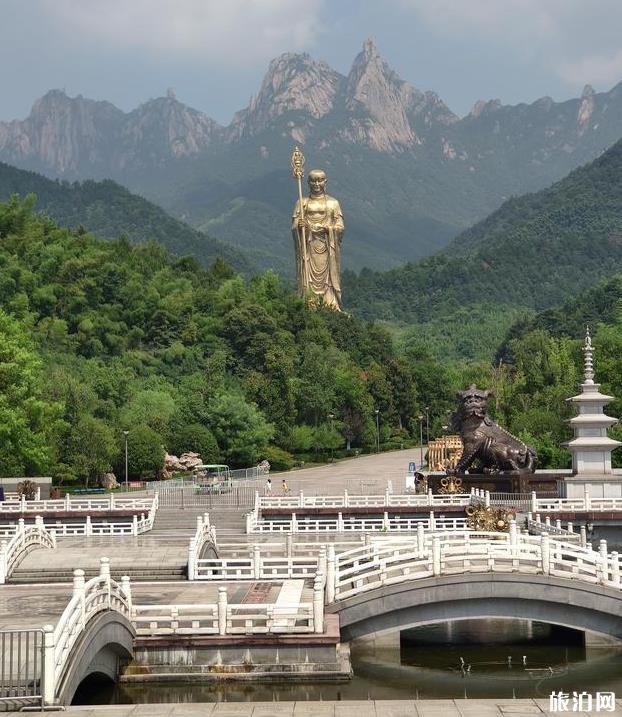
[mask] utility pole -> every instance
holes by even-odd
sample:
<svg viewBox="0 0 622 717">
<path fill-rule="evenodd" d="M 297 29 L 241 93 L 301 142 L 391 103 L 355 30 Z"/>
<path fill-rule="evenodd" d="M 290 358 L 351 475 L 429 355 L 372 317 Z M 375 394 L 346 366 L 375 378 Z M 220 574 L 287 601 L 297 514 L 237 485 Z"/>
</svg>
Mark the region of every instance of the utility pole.
<svg viewBox="0 0 622 717">
<path fill-rule="evenodd" d="M 124 429 L 123 433 L 125 440 L 125 486 L 126 494 L 129 490 L 128 473 L 128 437 L 129 431 Z"/>
<path fill-rule="evenodd" d="M 378 408 L 375 409 L 376 425 L 376 452 L 380 454 L 380 445 L 379 424 L 379 414 L 380 412 Z"/>
</svg>

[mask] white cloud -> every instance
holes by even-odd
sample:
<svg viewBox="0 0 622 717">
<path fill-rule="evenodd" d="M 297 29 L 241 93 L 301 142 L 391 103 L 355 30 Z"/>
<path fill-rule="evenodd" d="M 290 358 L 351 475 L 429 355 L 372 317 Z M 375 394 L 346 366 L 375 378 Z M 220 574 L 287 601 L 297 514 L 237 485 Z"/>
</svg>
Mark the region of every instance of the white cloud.
<svg viewBox="0 0 622 717">
<path fill-rule="evenodd" d="M 622 51 L 620 47 L 620 30 L 622 26 L 622 3 L 618 0 L 599 0 L 593 3 L 582 0 L 392 0 L 395 6 L 410 11 L 438 37 L 470 37 L 474 45 L 479 44 L 496 52 L 501 48 L 508 54 L 526 63 L 544 64 L 567 85 L 575 87 L 588 82 L 610 84 L 622 80 Z"/>
<path fill-rule="evenodd" d="M 218 62 L 225 66 L 247 65 L 249 61 L 264 61 L 285 50 L 298 51 L 305 48 L 312 42 L 318 31 L 322 1 L 309 3 L 298 0 L 41 0 L 42 8 L 50 20 L 66 34 L 79 37 L 88 44 L 94 43 L 120 49 L 137 49 L 155 54 L 163 54 L 175 59 L 204 59 Z"/>
</svg>

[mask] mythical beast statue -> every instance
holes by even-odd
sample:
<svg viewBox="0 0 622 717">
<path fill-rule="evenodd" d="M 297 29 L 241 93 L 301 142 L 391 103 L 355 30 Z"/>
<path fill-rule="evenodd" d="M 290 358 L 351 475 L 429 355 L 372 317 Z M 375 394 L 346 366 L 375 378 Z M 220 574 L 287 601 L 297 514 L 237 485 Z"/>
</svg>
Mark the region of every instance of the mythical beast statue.
<svg viewBox="0 0 622 717">
<path fill-rule="evenodd" d="M 480 464 L 482 472 L 490 473 L 501 472 L 514 472 L 531 473 L 535 470 L 537 459 L 536 452 L 510 433 L 502 428 L 486 414 L 486 406 L 488 398 L 493 395 L 492 391 L 478 389 L 473 383 L 467 390 L 458 392 L 459 406 L 453 418 L 453 429 L 460 433 L 463 444 L 463 454 L 452 473 L 462 473 L 468 470 L 476 461 Z"/>
</svg>

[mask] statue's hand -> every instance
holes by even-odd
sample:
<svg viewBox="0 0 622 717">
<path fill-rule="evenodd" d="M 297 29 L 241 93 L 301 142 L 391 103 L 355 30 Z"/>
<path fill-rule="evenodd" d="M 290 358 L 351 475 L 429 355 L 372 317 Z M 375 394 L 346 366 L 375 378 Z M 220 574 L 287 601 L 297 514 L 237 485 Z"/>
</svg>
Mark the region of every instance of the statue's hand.
<svg viewBox="0 0 622 717">
<path fill-rule="evenodd" d="M 299 229 L 301 229 L 307 226 L 307 224 L 306 220 L 300 217 L 298 219 L 297 225 Z"/>
</svg>

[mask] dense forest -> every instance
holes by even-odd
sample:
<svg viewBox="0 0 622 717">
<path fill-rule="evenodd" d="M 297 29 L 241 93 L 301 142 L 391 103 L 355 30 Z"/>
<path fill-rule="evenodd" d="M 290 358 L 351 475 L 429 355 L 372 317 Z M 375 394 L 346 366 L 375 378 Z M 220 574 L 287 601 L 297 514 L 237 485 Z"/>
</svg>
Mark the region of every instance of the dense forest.
<svg viewBox="0 0 622 717">
<path fill-rule="evenodd" d="M 408 333 L 410 337 L 424 337 L 439 356 L 448 354 L 463 358 L 490 358 L 510 325 L 522 315 L 526 319 L 590 288 L 600 279 L 617 273 L 622 261 L 622 144 L 621 140 L 591 163 L 575 171 L 549 189 L 509 200 L 489 217 L 457 237 L 447 250 L 414 264 L 383 273 L 363 270 L 358 277 L 347 271 L 344 276 L 344 295 L 349 310 L 364 318 L 403 322 L 415 327 Z"/>
<path fill-rule="evenodd" d="M 247 274 L 252 271 L 252 266 L 242 253 L 228 244 L 217 240 L 166 213 L 163 209 L 110 180 L 77 182 L 55 181 L 36 173 L 19 169 L 0 162 L 0 201 L 7 201 L 14 193 L 23 197 L 31 193 L 37 194 L 37 209 L 46 214 L 63 226 L 75 228 L 81 227 L 104 238 L 114 239 L 124 235 L 133 243 L 155 240 L 160 242 L 173 254 L 194 256 L 206 267 L 218 257 L 223 258 L 236 270 Z"/>
</svg>

